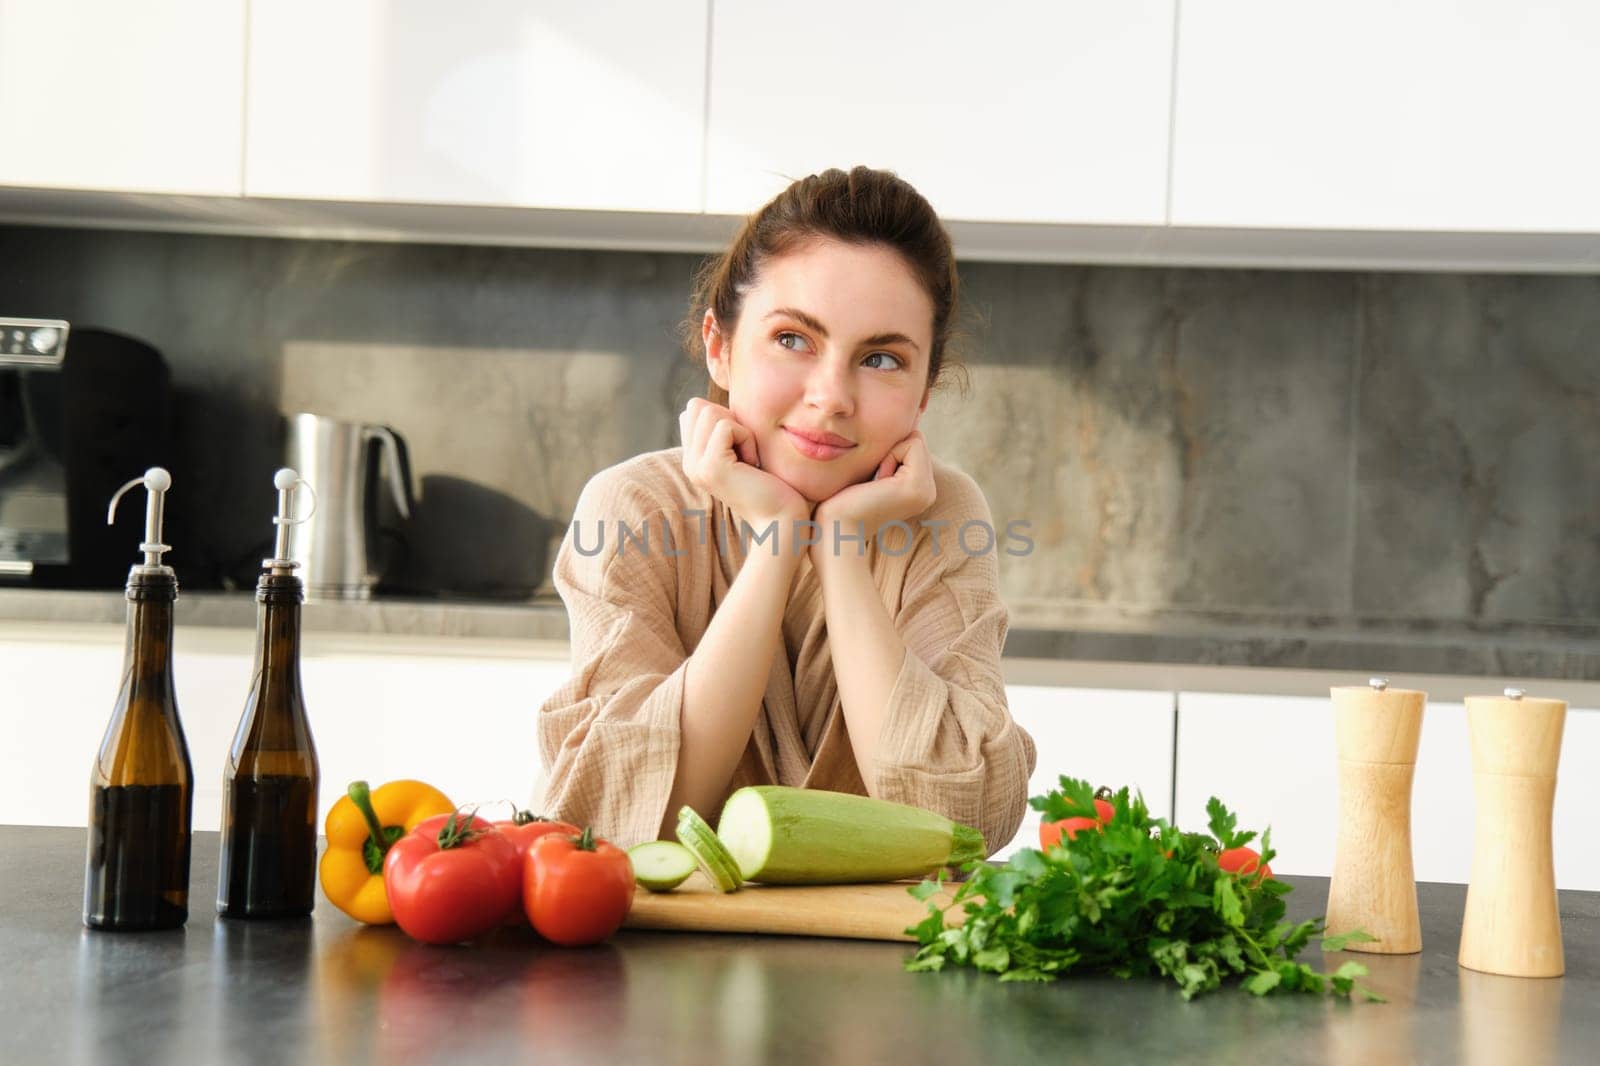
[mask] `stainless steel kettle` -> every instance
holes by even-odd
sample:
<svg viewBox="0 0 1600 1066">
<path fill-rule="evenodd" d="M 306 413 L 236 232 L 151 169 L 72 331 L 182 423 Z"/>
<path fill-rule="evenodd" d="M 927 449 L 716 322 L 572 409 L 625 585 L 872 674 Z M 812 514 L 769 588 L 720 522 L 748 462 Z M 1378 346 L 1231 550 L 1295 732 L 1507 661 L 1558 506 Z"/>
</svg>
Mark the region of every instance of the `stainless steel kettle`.
<svg viewBox="0 0 1600 1066">
<path fill-rule="evenodd" d="M 309 413 L 299 413 L 289 416 L 285 465 L 295 468 L 316 493 L 316 509 L 295 536 L 292 557 L 301 564 L 299 571 L 309 598 L 367 599 L 384 574 L 379 519 L 379 481 L 385 481 L 399 517 L 409 518 L 414 505 L 408 457 L 403 438 L 388 426 L 344 421 Z"/>
</svg>

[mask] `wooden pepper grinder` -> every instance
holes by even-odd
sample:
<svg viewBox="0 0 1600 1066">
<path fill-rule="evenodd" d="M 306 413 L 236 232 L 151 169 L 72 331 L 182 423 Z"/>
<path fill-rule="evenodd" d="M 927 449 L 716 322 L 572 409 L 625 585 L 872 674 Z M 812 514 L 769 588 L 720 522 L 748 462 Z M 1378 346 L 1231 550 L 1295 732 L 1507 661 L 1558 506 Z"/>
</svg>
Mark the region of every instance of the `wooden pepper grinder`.
<svg viewBox="0 0 1600 1066">
<path fill-rule="evenodd" d="M 1335 864 L 1329 890 L 1326 926 L 1331 934 L 1360 929 L 1377 938 L 1373 942 L 1349 944 L 1346 950 L 1404 955 L 1422 950 L 1411 840 L 1412 787 L 1426 692 L 1389 688 L 1386 678 L 1372 678 L 1366 686 L 1332 687 L 1339 768 L 1339 817 Z"/>
<path fill-rule="evenodd" d="M 1552 827 L 1556 775 L 1567 708 L 1562 700 L 1527 698 L 1521 689 L 1507 688 L 1503 697 L 1467 697 L 1466 704 L 1470 731 L 1476 805 L 1473 857 L 1459 952 L 1459 964 L 1476 971 L 1519 977 L 1557 977 L 1565 968 L 1553 866 Z"/>
</svg>

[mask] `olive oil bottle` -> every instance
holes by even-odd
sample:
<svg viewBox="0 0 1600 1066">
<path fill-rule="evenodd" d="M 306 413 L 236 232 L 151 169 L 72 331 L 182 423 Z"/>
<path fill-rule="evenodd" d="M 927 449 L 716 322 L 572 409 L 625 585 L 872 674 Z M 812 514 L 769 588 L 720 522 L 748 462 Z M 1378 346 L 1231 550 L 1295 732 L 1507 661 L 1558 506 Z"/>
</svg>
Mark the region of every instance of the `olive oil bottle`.
<svg viewBox="0 0 1600 1066">
<path fill-rule="evenodd" d="M 92 772 L 83 914 L 84 925 L 97 930 L 148 930 L 180 927 L 187 921 L 193 789 L 192 766 L 176 703 L 172 666 L 173 614 L 178 588 L 174 571 L 160 560 L 169 547 L 161 542 L 165 496 L 173 480 L 165 469 L 153 467 L 120 488 L 109 504 L 108 524 L 114 519 L 117 501 L 133 487 L 142 485 L 147 493 L 144 561 L 131 567 L 126 589 L 128 605 L 125 661 L 119 695 Z"/>
<path fill-rule="evenodd" d="M 264 560 L 256 594 L 258 621 L 253 681 L 224 772 L 222 834 L 217 911 L 228 918 L 267 918 L 305 916 L 313 910 L 316 866 L 319 766 L 303 698 L 300 667 L 301 606 L 305 594 L 289 550 L 290 527 L 305 519 L 291 518 L 296 489 L 306 484 L 292 469 L 279 469 L 273 481 L 279 495 L 274 558 Z"/>
</svg>

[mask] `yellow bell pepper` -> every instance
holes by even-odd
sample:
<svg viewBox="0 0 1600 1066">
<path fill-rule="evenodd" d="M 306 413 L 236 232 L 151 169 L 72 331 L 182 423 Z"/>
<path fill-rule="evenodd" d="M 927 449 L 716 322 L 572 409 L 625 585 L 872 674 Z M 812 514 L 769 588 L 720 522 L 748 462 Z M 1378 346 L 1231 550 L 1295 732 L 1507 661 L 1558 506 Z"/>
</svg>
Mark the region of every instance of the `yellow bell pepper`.
<svg viewBox="0 0 1600 1066">
<path fill-rule="evenodd" d="M 357 921 L 374 925 L 394 922 L 384 886 L 383 861 L 389 847 L 426 818 L 455 811 L 455 805 L 442 792 L 417 780 L 397 780 L 370 791 L 366 781 L 355 781 L 330 810 L 325 821 L 326 849 L 319 866 L 320 882 L 327 899 Z"/>
</svg>

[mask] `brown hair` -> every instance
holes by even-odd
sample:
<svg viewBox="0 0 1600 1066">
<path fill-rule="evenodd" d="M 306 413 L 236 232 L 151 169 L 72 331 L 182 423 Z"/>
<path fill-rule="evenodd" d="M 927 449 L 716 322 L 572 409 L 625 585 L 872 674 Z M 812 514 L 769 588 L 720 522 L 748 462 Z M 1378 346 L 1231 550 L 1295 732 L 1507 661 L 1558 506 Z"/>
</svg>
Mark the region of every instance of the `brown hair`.
<svg viewBox="0 0 1600 1066">
<path fill-rule="evenodd" d="M 727 250 L 707 260 L 696 274 L 687 315 L 681 327 L 683 345 L 693 363 L 704 365 L 702 324 L 707 308 L 714 312 L 719 328 L 731 339 L 746 295 L 766 263 L 810 241 L 829 238 L 849 243 L 882 245 L 899 253 L 927 293 L 934 307 L 927 385 L 931 387 L 963 369 L 949 357 L 959 297 L 959 282 L 950 238 L 928 201 L 909 184 L 890 171 L 858 166 L 847 172 L 834 168 L 797 180 L 748 219 Z M 715 403 L 727 405 L 727 392 L 711 380 L 706 397 Z"/>
</svg>

